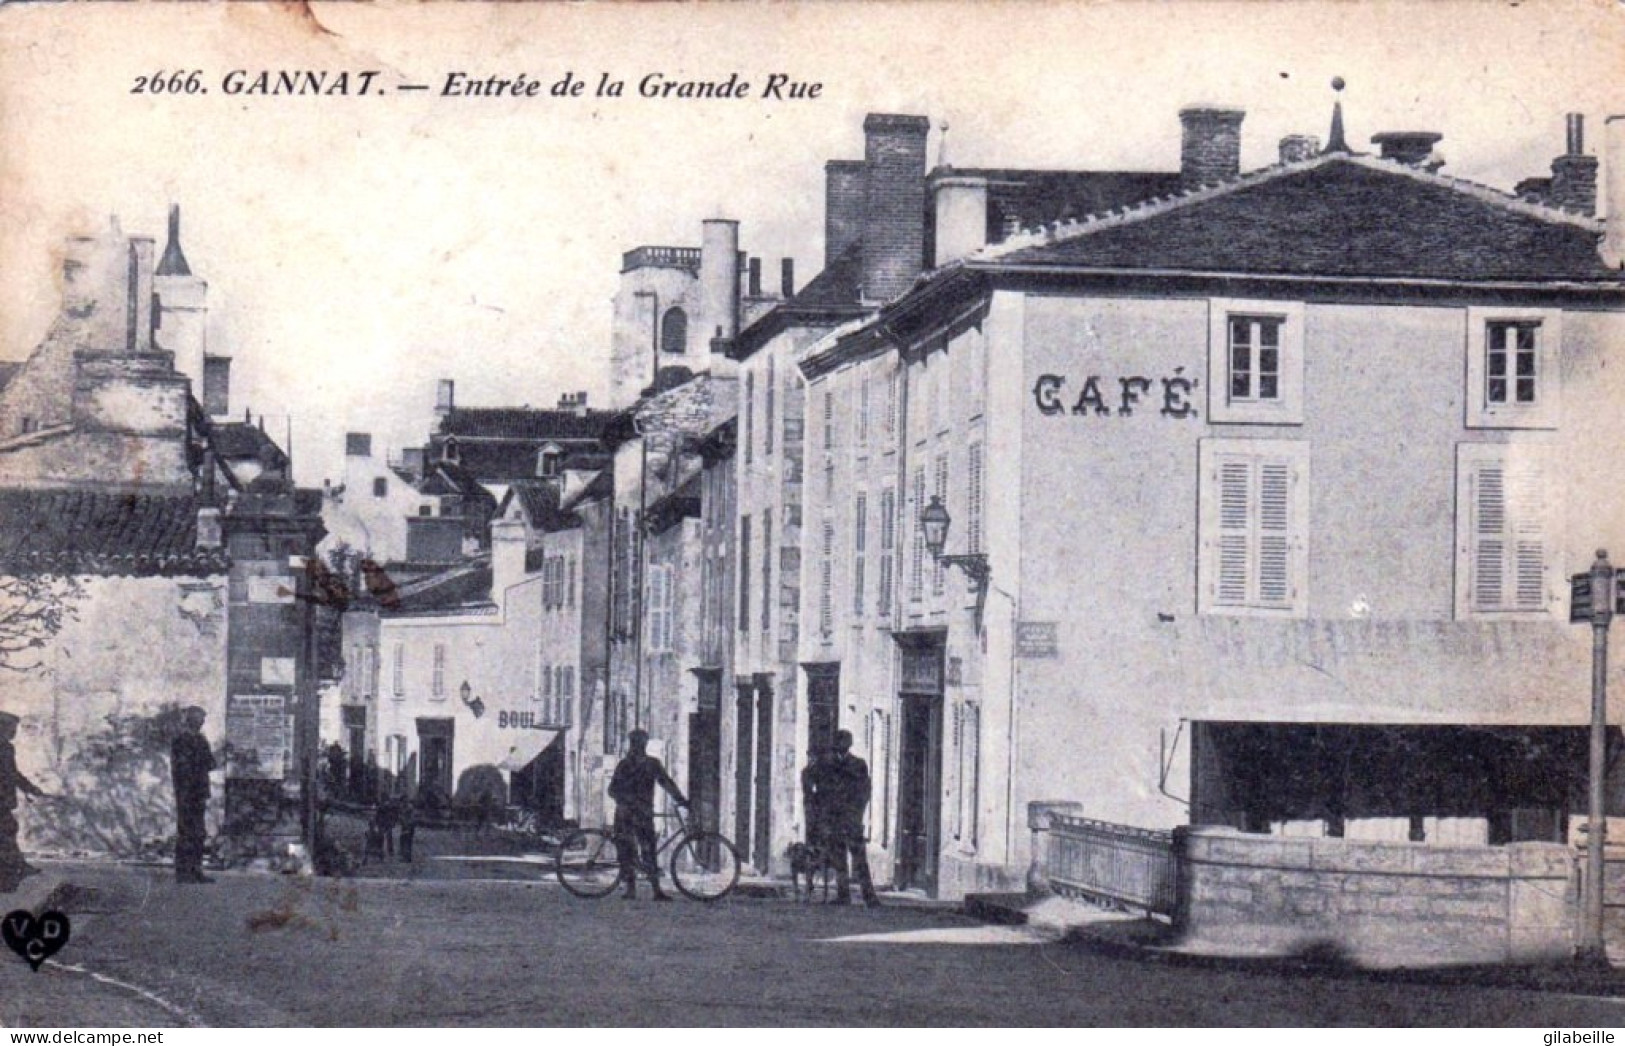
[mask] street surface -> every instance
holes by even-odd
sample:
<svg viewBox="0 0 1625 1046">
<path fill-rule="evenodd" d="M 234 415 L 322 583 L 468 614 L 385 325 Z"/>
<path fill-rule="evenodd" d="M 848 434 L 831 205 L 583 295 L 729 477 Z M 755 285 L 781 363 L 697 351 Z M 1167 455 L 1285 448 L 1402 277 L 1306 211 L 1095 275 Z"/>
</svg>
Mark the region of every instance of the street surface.
<svg viewBox="0 0 1625 1046">
<path fill-rule="evenodd" d="M 49 873 L 99 891 L 91 912 L 73 912 L 73 938 L 56 959 L 85 973 L 0 962 L 0 1022 L 11 1027 L 369 1025 L 1476 1025 L 1615 1027 L 1625 1021 L 1625 1002 L 1523 990 L 1427 986 L 1304 972 L 1266 973 L 1187 967 L 1105 955 L 1020 928 L 985 926 L 947 910 L 897 906 L 875 911 L 799 905 L 788 900 L 738 899 L 711 906 L 685 901 L 579 901 L 543 879 L 304 880 L 263 874 L 225 873 L 211 886 L 178 887 L 166 869 L 54 864 Z"/>
</svg>

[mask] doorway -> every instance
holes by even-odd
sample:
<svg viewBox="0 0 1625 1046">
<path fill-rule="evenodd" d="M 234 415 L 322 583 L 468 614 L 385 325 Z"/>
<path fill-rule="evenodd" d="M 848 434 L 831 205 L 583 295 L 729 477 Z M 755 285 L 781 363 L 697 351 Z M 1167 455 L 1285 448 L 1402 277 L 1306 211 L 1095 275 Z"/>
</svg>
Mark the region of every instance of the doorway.
<svg viewBox="0 0 1625 1046">
<path fill-rule="evenodd" d="M 807 745 L 809 756 L 823 757 L 832 750 L 836 733 L 839 727 L 839 662 L 831 663 L 807 663 L 803 665 L 807 674 L 808 688 L 808 730 Z"/>
<path fill-rule="evenodd" d="M 420 760 L 419 795 L 427 793 L 428 803 L 449 805 L 453 792 L 453 755 L 454 721 L 449 718 L 418 718 L 416 722 L 419 742 Z"/>
<path fill-rule="evenodd" d="M 688 775 L 687 791 L 698 825 L 708 831 L 719 831 L 721 730 L 721 677 L 715 671 L 697 671 L 697 710 L 689 716 Z"/>
<path fill-rule="evenodd" d="M 944 646 L 941 632 L 915 638 L 902 650 L 897 811 L 897 844 L 896 885 L 901 889 L 919 889 L 934 897 L 937 891 L 941 828 L 941 790 Z"/>
</svg>

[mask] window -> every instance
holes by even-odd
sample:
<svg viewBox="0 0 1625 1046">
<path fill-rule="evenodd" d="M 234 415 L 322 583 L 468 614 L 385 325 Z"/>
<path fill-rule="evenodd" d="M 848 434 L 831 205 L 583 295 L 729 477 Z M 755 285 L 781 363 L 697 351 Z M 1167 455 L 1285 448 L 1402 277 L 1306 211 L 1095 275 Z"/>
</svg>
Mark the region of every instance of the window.
<svg viewBox="0 0 1625 1046">
<path fill-rule="evenodd" d="M 982 553 L 983 537 L 984 472 L 983 461 L 983 448 L 981 442 L 974 442 L 967 449 L 967 489 L 966 552 L 971 554 Z"/>
<path fill-rule="evenodd" d="M 1307 605 L 1308 443 L 1293 441 L 1202 440 L 1199 448 L 1200 506 L 1199 610 L 1203 613 L 1305 616 Z"/>
<path fill-rule="evenodd" d="M 1499 444 L 1463 444 L 1458 447 L 1457 503 L 1457 617 L 1523 615 L 1546 615 L 1559 601 L 1555 588 L 1556 501 L 1547 489 L 1550 466 L 1546 448 Z"/>
<path fill-rule="evenodd" d="M 745 375 L 744 406 L 744 412 L 742 440 L 745 462 L 748 466 L 752 461 L 753 451 L 755 378 L 754 371 L 748 370 Z"/>
<path fill-rule="evenodd" d="M 771 456 L 774 452 L 775 430 L 775 358 L 768 356 L 766 363 L 766 370 L 764 384 L 764 411 L 763 422 L 764 456 Z"/>
<path fill-rule="evenodd" d="M 762 514 L 761 614 L 760 627 L 763 632 L 767 632 L 771 626 L 772 588 L 772 566 L 773 552 L 772 521 L 771 510 L 764 510 Z"/>
<path fill-rule="evenodd" d="M 555 447 L 542 448 L 538 455 L 537 476 L 545 478 L 556 477 L 559 472 L 559 466 L 562 455 L 560 450 Z"/>
<path fill-rule="evenodd" d="M 738 631 L 747 633 L 750 623 L 750 587 L 752 583 L 751 566 L 751 520 L 748 515 L 741 518 L 741 527 L 739 549 L 739 610 L 737 622 Z"/>
<path fill-rule="evenodd" d="M 880 508 L 880 551 L 877 611 L 883 617 L 890 614 L 893 598 L 894 555 L 896 528 L 896 509 L 895 492 L 889 488 L 881 491 Z"/>
<path fill-rule="evenodd" d="M 404 696 L 404 672 L 405 650 L 404 644 L 398 643 L 393 646 L 392 691 L 395 697 L 400 698 Z"/>
<path fill-rule="evenodd" d="M 575 557 L 569 556 L 566 562 L 566 607 L 574 610 L 576 598 L 576 564 Z"/>
<path fill-rule="evenodd" d="M 1302 424 L 1303 415 L 1303 344 L 1304 310 L 1302 303 L 1216 299 L 1210 302 L 1209 387 L 1209 411 L 1212 421 L 1259 424 Z"/>
<path fill-rule="evenodd" d="M 862 618 L 864 611 L 867 529 L 867 495 L 859 492 L 856 496 L 854 514 L 854 551 L 852 585 L 852 606 L 854 617 Z"/>
<path fill-rule="evenodd" d="M 373 479 L 372 490 L 374 498 L 382 498 L 387 496 L 388 488 L 388 482 L 386 477 L 377 477 Z"/>
<path fill-rule="evenodd" d="M 434 699 L 445 699 L 445 648 L 443 644 L 435 644 L 433 648 L 433 668 L 431 694 Z"/>
<path fill-rule="evenodd" d="M 896 436 L 900 394 L 900 371 L 894 370 L 887 376 L 887 399 L 885 411 L 885 435 L 889 437 Z"/>
<path fill-rule="evenodd" d="M 834 445 L 833 436 L 834 431 L 833 420 L 833 398 L 831 390 L 826 387 L 823 392 L 822 401 L 823 447 L 827 450 L 832 449 Z"/>
<path fill-rule="evenodd" d="M 673 578 L 673 568 L 669 565 L 660 565 L 649 568 L 649 594 L 648 605 L 649 627 L 649 651 L 655 653 L 669 652 L 672 648 L 673 630 L 673 600 L 672 596 Z"/>
<path fill-rule="evenodd" d="M 923 530 L 919 524 L 919 518 L 925 507 L 925 469 L 918 465 L 914 470 L 910 506 L 912 510 L 910 532 L 912 536 L 909 587 L 909 597 L 912 602 L 919 602 L 923 596 L 924 558 L 925 551 Z"/>
<path fill-rule="evenodd" d="M 673 307 L 666 312 L 662 321 L 660 342 L 662 354 L 682 355 L 686 352 L 688 340 L 688 323 L 686 313 L 681 307 Z"/>
<path fill-rule="evenodd" d="M 870 412 L 872 376 L 866 373 L 860 381 L 859 392 L 859 408 L 857 412 L 857 443 L 860 448 L 867 448 L 870 436 Z"/>
<path fill-rule="evenodd" d="M 1553 310 L 1516 310 L 1500 308 L 1472 308 L 1467 311 L 1470 340 L 1468 351 L 1467 427 L 1480 428 L 1556 428 L 1559 422 L 1560 385 L 1556 363 L 1556 347 L 1561 341 L 1561 313 Z"/>
<path fill-rule="evenodd" d="M 432 506 L 428 504 L 423 504 L 419 506 L 418 515 L 421 517 L 432 517 Z"/>
<path fill-rule="evenodd" d="M 540 675 L 541 687 L 541 699 L 545 702 L 552 699 L 554 675 L 551 664 L 543 663 Z"/>
<path fill-rule="evenodd" d="M 822 536 L 820 568 L 819 626 L 821 635 L 827 639 L 833 631 L 833 586 L 832 582 L 834 533 L 834 526 L 832 520 L 824 519 L 822 526 Z"/>
<path fill-rule="evenodd" d="M 934 461 L 934 494 L 946 506 L 948 502 L 948 459 L 946 454 L 939 454 Z M 946 567 L 941 559 L 934 559 L 932 569 L 932 593 L 939 596 L 945 591 Z M 922 529 L 919 544 L 924 545 Z"/>
</svg>

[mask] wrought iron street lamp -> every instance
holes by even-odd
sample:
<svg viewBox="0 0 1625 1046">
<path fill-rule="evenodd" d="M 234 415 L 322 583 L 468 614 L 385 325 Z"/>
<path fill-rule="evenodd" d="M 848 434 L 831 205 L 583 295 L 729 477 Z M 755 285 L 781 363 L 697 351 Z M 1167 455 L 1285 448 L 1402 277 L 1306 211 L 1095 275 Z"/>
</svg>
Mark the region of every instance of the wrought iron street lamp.
<svg viewBox="0 0 1625 1046">
<path fill-rule="evenodd" d="M 485 708 L 483 701 L 480 697 L 471 697 L 472 689 L 468 681 L 464 680 L 459 689 L 460 697 L 463 704 L 469 709 L 476 718 L 482 717 Z"/>
<path fill-rule="evenodd" d="M 981 553 L 954 555 L 945 555 L 944 551 L 951 522 L 949 512 L 939 496 L 932 496 L 931 501 L 919 517 L 926 547 L 936 561 L 962 569 L 977 590 L 979 603 L 989 584 L 990 572 L 986 555 Z"/>
</svg>

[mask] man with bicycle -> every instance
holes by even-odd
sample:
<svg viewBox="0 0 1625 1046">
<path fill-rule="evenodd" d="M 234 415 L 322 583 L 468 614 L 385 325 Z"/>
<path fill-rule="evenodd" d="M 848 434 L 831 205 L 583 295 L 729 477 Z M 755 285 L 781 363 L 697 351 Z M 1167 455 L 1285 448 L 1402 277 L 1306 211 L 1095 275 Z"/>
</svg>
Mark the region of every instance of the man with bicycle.
<svg viewBox="0 0 1625 1046">
<path fill-rule="evenodd" d="M 654 792 L 656 784 L 660 785 L 680 807 L 688 808 L 689 801 L 668 774 L 659 760 L 647 754 L 648 732 L 635 728 L 628 736 L 628 752 L 615 769 L 609 787 L 609 796 L 617 803 L 613 826 L 625 899 L 635 899 L 637 859 L 640 855 L 656 901 L 668 901 L 672 899 L 660 886 L 657 859 L 657 834 L 654 821 Z"/>
</svg>

